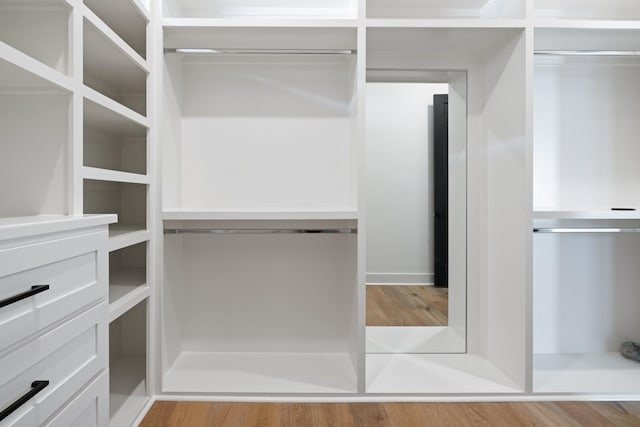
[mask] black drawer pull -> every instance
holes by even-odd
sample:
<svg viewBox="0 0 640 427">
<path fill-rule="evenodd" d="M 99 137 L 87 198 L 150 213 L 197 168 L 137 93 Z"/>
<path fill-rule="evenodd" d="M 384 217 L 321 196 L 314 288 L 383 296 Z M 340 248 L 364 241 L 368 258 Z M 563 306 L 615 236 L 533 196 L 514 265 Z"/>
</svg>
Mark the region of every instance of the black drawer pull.
<svg viewBox="0 0 640 427">
<path fill-rule="evenodd" d="M 14 303 L 50 289 L 50 285 L 33 285 L 30 290 L 11 297 L 5 299 L 0 301 L 0 308 L 1 308 Z"/>
<path fill-rule="evenodd" d="M 1 412 L 0 413 L 0 422 L 23 405 L 33 397 L 40 392 L 49 385 L 50 381 L 34 381 L 31 385 L 31 390 L 26 393 L 21 397 Z"/>
</svg>

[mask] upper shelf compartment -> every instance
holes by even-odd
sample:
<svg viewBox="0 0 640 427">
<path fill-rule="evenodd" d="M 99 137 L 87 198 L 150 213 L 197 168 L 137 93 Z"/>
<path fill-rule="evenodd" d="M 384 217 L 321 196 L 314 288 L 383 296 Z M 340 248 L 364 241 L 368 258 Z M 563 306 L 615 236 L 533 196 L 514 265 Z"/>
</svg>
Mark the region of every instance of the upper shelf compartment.
<svg viewBox="0 0 640 427">
<path fill-rule="evenodd" d="M 9 45 L 42 63 L 64 74 L 68 74 L 69 50 L 68 46 L 69 34 L 69 20 L 71 9 L 65 1 L 60 0 L 38 1 L 14 0 L 0 0 L 0 41 Z"/>
<path fill-rule="evenodd" d="M 357 18 L 357 0 L 207 0 L 166 0 L 164 4 L 164 16 L 178 18 L 257 18 L 261 17 L 270 18 Z"/>
<path fill-rule="evenodd" d="M 208 27 L 204 28 L 165 28 L 166 67 L 164 115 L 160 131 L 163 149 L 164 207 L 166 211 L 191 211 L 215 213 L 277 211 L 288 217 L 288 212 L 350 211 L 355 208 L 355 165 L 356 139 L 353 130 L 356 125 L 356 28 L 330 28 Z"/>
<path fill-rule="evenodd" d="M 640 3 L 636 0 L 534 0 L 534 11 L 537 18 L 569 19 L 582 20 L 636 20 L 640 19 Z"/>
<path fill-rule="evenodd" d="M 146 59 L 146 32 L 149 19 L 147 9 L 137 0 L 84 0 L 84 4 L 98 17 L 103 21 L 121 38 L 142 57 Z"/>
<path fill-rule="evenodd" d="M 367 18 L 374 18 L 441 19 L 475 18 L 494 19 L 498 18 L 515 19 L 521 19 L 525 17 L 525 0 L 520 0 L 367 0 Z"/>
<path fill-rule="evenodd" d="M 85 16 L 84 25 L 84 84 L 136 112 L 142 115 L 146 115 L 146 96 L 148 67 L 146 62 L 117 36 L 112 37 L 108 36 L 111 31 L 102 21 Z"/>
</svg>

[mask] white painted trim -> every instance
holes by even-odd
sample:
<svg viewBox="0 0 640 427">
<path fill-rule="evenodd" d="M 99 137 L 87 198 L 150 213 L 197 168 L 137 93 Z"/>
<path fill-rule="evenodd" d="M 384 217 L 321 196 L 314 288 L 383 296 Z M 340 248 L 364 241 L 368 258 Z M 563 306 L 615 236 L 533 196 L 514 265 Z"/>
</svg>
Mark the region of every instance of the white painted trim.
<svg viewBox="0 0 640 427">
<path fill-rule="evenodd" d="M 425 285 L 430 286 L 434 284 L 434 273 L 366 273 L 366 285 Z"/>
</svg>

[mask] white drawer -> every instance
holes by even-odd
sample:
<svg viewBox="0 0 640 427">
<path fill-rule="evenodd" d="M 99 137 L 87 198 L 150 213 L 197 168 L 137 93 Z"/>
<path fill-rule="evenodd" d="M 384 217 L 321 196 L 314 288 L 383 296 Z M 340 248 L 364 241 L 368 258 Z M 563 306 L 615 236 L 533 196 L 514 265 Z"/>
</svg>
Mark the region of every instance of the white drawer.
<svg viewBox="0 0 640 427">
<path fill-rule="evenodd" d="M 106 255 L 98 256 L 98 252 L 106 248 L 107 232 L 103 231 L 7 249 L 0 251 L 0 300 L 4 300 L 28 291 L 35 285 L 49 285 L 48 290 L 15 302 L 0 308 L 0 353 L 20 341 L 33 336 L 39 331 L 49 327 L 88 306 L 106 298 L 108 293 Z"/>
<path fill-rule="evenodd" d="M 89 385 L 51 420 L 44 425 L 47 427 L 106 427 L 109 423 L 109 380 L 108 371 L 105 371 Z"/>
<path fill-rule="evenodd" d="M 99 373 L 107 368 L 108 354 L 107 303 L 104 302 L 0 357 L 0 410 L 4 410 L 30 390 L 34 381 L 49 381 L 48 386 L 30 399 L 8 416 L 0 425 L 17 426 L 37 426 L 45 422 Z"/>
</svg>

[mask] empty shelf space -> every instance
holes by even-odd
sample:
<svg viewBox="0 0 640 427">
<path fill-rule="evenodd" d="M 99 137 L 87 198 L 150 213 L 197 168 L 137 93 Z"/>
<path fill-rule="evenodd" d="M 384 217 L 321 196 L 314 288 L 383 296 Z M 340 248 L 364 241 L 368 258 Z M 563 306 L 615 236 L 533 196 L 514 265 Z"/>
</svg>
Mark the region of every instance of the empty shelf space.
<svg viewBox="0 0 640 427">
<path fill-rule="evenodd" d="M 0 206 L 0 217 L 11 217 L 37 215 L 67 215 L 68 177 L 67 157 L 69 144 L 69 113 L 72 97 L 64 91 L 18 90 L 1 88 L 0 93 L 0 171 L 0 192 L 2 199 Z M 7 64 L 0 60 L 0 75 Z"/>
<path fill-rule="evenodd" d="M 87 179 L 118 182 L 122 182 L 138 184 L 149 184 L 149 178 L 145 175 L 134 173 L 124 172 L 91 167 L 83 167 L 83 177 Z"/>
<path fill-rule="evenodd" d="M 143 241 L 148 237 L 146 222 L 147 202 L 147 185 L 139 184 L 84 179 L 84 188 L 83 192 L 84 204 L 84 212 L 88 214 L 109 213 L 114 213 L 118 215 L 118 223 L 109 226 L 110 246 L 111 250 Z"/>
<path fill-rule="evenodd" d="M 525 18 L 525 1 L 521 0 L 433 0 L 427 1 L 405 0 L 367 0 L 367 18 L 409 18 L 414 19 L 419 18 L 430 19 L 483 18 Z"/>
<path fill-rule="evenodd" d="M 147 387 L 147 336 L 147 303 L 143 301 L 109 324 L 109 335 L 110 415 L 110 425 L 115 426 L 131 425 L 146 403 L 149 398 Z"/>
<path fill-rule="evenodd" d="M 110 318 L 114 319 L 128 310 L 137 304 L 149 295 L 149 288 L 147 285 L 146 273 L 147 257 L 147 242 L 141 243 L 110 252 L 109 257 L 109 306 Z"/>
<path fill-rule="evenodd" d="M 91 22 L 84 19 L 84 84 L 138 113 L 144 116 L 146 115 L 146 97 L 147 71 L 145 63 L 142 63 L 133 56 L 127 54 L 125 49 L 115 41 L 110 39 Z"/>
<path fill-rule="evenodd" d="M 72 87 L 71 79 L 59 72 L 45 65 L 14 48 L 4 43 L 0 42 L 0 75 L 2 75 L 2 83 L 0 88 L 13 91 L 37 91 L 41 92 L 45 91 L 50 92 L 70 91 Z"/>
<path fill-rule="evenodd" d="M 479 394 L 518 393 L 522 392 L 508 377 L 482 356 L 466 354 L 368 354 L 366 358 L 367 376 L 367 393 L 413 393 L 456 394 L 475 393 Z"/>
<path fill-rule="evenodd" d="M 317 0 L 304 0 L 293 2 L 286 0 L 277 0 L 266 2 L 259 0 L 215 0 L 211 1 L 201 0 L 170 0 L 166 2 L 165 15 L 173 17 L 199 17 L 218 18 L 241 17 L 278 17 L 295 18 L 304 17 L 327 18 L 343 18 L 350 17 L 355 18 L 357 14 L 356 8 L 357 0 L 333 0 L 329 1 Z"/>
<path fill-rule="evenodd" d="M 536 17 L 562 19 L 581 19 L 604 20 L 635 20 L 640 19 L 640 4 L 635 0 L 584 0 L 580 1 L 568 0 L 534 0 L 534 13 Z"/>
<path fill-rule="evenodd" d="M 182 352 L 164 375 L 162 388 L 164 392 L 253 393 L 352 393 L 357 391 L 354 369 L 348 354 L 338 353 L 222 353 Z"/>
<path fill-rule="evenodd" d="M 63 74 L 67 74 L 69 65 L 69 51 L 68 47 L 69 39 L 68 23 L 71 12 L 71 8 L 67 2 L 59 0 L 37 2 L 33 1 L 7 0 L 0 0 L 0 41 L 9 45 L 31 57 Z"/>
<path fill-rule="evenodd" d="M 84 0 L 84 4 L 99 18 L 143 58 L 146 58 L 146 38 L 148 19 L 148 14 L 144 7 L 136 0 L 112 0 L 108 1 L 96 0 Z"/>
<path fill-rule="evenodd" d="M 110 391 L 109 395 L 110 401 L 110 426 L 117 427 L 131 424 L 140 413 L 148 401 L 149 398 L 146 393 L 146 382 L 145 378 L 146 366 L 145 358 L 142 355 L 137 357 L 122 357 L 118 359 L 110 361 Z"/>
<path fill-rule="evenodd" d="M 635 361 L 623 358 L 619 352 L 609 352 L 605 353 L 565 354 L 535 354 L 533 362 L 534 375 L 533 380 L 533 392 L 538 393 L 590 393 L 594 394 L 603 393 L 629 394 L 638 395 L 640 379 L 640 363 Z"/>
</svg>

